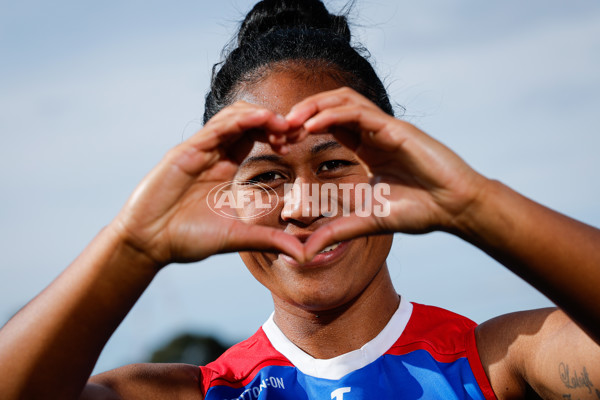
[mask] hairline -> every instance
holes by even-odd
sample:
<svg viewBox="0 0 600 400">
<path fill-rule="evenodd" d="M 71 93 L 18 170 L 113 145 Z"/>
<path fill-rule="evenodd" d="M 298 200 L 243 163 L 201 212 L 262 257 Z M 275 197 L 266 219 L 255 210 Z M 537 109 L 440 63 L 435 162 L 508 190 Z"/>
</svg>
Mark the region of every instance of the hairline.
<svg viewBox="0 0 600 400">
<path fill-rule="evenodd" d="M 326 77 L 343 86 L 353 87 L 351 77 L 360 81 L 360 78 L 336 64 L 324 59 L 311 59 L 297 58 L 295 59 L 286 59 L 264 64 L 254 69 L 243 74 L 232 88 L 229 94 L 229 98 L 226 106 L 231 104 L 240 99 L 240 94 L 247 89 L 263 82 L 271 75 L 283 72 L 294 73 L 298 79 L 304 79 L 308 81 L 312 79 L 321 81 Z M 320 74 L 315 73 L 314 70 L 318 70 Z"/>
</svg>

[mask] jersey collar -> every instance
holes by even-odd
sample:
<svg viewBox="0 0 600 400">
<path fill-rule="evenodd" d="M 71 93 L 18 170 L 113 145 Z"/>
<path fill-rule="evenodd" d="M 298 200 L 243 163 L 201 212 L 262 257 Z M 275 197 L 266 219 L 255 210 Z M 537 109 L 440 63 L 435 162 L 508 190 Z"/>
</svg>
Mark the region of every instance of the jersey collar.
<svg viewBox="0 0 600 400">
<path fill-rule="evenodd" d="M 391 348 L 401 335 L 405 328 L 411 316 L 413 307 L 411 303 L 407 301 L 402 297 L 398 308 L 382 331 L 374 338 L 359 349 L 352 351 L 330 359 L 317 359 L 304 352 L 288 339 L 274 322 L 273 313 L 261 327 L 274 348 L 287 358 L 298 370 L 307 375 L 320 378 L 336 380 L 373 362 Z"/>
</svg>

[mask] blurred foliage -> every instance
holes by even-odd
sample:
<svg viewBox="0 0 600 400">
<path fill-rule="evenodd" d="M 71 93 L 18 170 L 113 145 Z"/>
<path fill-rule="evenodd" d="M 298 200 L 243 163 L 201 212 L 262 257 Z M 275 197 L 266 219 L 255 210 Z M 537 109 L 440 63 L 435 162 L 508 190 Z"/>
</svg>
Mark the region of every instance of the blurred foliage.
<svg viewBox="0 0 600 400">
<path fill-rule="evenodd" d="M 149 361 L 159 363 L 184 363 L 198 365 L 204 365 L 217 359 L 229 346 L 224 345 L 214 337 L 209 336 L 185 333 L 178 336 L 162 347 L 154 351 Z"/>
</svg>

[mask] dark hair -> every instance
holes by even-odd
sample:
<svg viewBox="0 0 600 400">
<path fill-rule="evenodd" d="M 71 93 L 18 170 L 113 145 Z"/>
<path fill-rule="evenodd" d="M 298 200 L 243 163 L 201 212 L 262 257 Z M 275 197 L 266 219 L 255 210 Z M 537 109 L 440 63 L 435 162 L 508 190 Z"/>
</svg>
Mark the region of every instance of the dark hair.
<svg viewBox="0 0 600 400">
<path fill-rule="evenodd" d="M 393 116 L 393 110 L 384 86 L 367 59 L 367 55 L 360 55 L 365 50 L 351 45 L 351 33 L 345 16 L 331 15 L 320 0 L 263 0 L 256 4 L 241 24 L 233 50 L 226 48 L 224 60 L 213 67 L 211 89 L 206 98 L 204 123 L 223 108 L 232 103 L 241 85 L 255 83 L 275 69 L 302 66 L 308 71 L 316 71 L 319 75 L 325 73 L 341 84 L 351 87 L 368 98 L 389 114 Z"/>
</svg>

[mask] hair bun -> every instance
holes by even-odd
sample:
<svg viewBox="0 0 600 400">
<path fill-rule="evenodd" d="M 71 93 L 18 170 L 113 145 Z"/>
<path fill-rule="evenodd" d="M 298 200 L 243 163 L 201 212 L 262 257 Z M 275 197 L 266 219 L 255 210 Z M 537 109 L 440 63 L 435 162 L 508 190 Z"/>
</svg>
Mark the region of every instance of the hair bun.
<svg viewBox="0 0 600 400">
<path fill-rule="evenodd" d="M 243 21 L 238 34 L 238 46 L 248 43 L 263 35 L 278 29 L 305 27 L 303 28 L 327 29 L 344 38 L 350 43 L 351 36 L 346 17 L 330 14 L 324 5 L 320 0 L 263 0 L 256 4 Z"/>
</svg>

